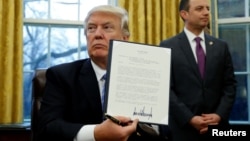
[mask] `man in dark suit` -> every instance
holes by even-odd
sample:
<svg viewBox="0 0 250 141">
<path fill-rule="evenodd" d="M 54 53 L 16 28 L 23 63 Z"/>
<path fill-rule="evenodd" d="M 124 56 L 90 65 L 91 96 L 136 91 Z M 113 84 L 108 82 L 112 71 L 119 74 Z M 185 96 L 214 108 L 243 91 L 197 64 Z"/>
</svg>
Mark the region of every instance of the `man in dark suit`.
<svg viewBox="0 0 250 141">
<path fill-rule="evenodd" d="M 108 61 L 109 39 L 128 40 L 129 36 L 128 23 L 128 16 L 126 11 L 121 8 L 108 5 L 94 7 L 88 14 L 85 20 L 85 33 L 87 41 L 87 47 L 90 58 L 54 66 L 48 69 L 46 73 L 46 82 L 45 91 L 39 115 L 38 132 L 38 138 L 42 141 L 95 141 L 105 140 L 114 141 L 124 141 L 128 139 L 131 134 L 135 133 L 138 119 L 136 119 L 131 123 L 126 126 L 120 126 L 108 119 L 104 121 L 101 100 L 101 91 L 105 81 L 101 77 L 106 73 L 107 59 Z M 118 116 L 116 118 L 125 123 L 131 120 L 129 117 Z"/>
<path fill-rule="evenodd" d="M 84 23 L 85 27 L 84 32 L 86 36 L 88 53 L 91 58 L 84 59 L 51 67 L 46 72 L 46 81 L 45 90 L 39 113 L 37 134 L 36 138 L 42 141 L 123 141 L 142 141 L 146 140 L 161 141 L 165 141 L 152 127 L 139 123 L 138 119 L 134 119 L 132 123 L 130 117 L 118 116 L 115 117 L 127 126 L 121 126 L 108 119 L 107 120 L 103 118 L 102 95 L 105 79 L 102 78 L 106 74 L 109 46 L 109 41 L 112 39 L 128 41 L 130 33 L 128 27 L 128 16 L 127 11 L 119 7 L 108 5 L 94 7 L 88 14 Z"/>
<path fill-rule="evenodd" d="M 198 141 L 205 140 L 208 133 L 208 125 L 216 125 L 227 126 L 229 123 L 229 116 L 235 99 L 236 91 L 236 82 L 234 74 L 234 70 L 227 42 L 215 38 L 204 33 L 204 28 L 208 25 L 210 8 L 208 0 L 181 0 L 179 8 L 180 16 L 184 20 L 185 26 L 183 32 L 169 39 L 165 40 L 160 43 L 160 46 L 172 48 L 172 57 L 171 80 L 170 103 L 169 127 L 171 134 L 172 141 Z M 201 39 L 200 43 L 202 47 L 202 53 L 205 54 L 203 65 L 200 72 L 198 65 L 200 57 L 196 53 L 196 47 L 199 43 L 194 40 L 197 36 Z"/>
</svg>

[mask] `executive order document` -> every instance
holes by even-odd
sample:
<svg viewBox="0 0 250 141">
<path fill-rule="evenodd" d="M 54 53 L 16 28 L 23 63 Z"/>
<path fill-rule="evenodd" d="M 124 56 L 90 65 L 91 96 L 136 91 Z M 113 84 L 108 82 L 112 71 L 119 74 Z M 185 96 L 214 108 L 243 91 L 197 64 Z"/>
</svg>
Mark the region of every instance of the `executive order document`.
<svg viewBox="0 0 250 141">
<path fill-rule="evenodd" d="M 115 40 L 111 40 L 110 42 L 109 59 L 107 71 L 106 92 L 106 103 L 105 112 L 114 116 L 118 115 L 131 117 L 131 119 L 139 118 L 139 121 L 147 123 L 168 125 L 169 102 L 170 84 L 171 51 L 171 48 L 165 48 L 151 45 Z"/>
</svg>

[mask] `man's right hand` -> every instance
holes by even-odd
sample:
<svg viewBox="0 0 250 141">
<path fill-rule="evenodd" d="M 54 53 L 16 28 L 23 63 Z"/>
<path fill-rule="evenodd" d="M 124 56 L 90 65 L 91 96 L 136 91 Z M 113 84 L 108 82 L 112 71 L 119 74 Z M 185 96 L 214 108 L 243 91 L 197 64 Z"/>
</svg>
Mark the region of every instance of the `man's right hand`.
<svg viewBox="0 0 250 141">
<path fill-rule="evenodd" d="M 190 120 L 190 124 L 202 134 L 206 133 L 208 130 L 208 125 L 216 125 L 219 123 L 214 121 L 217 121 L 212 117 L 214 116 L 209 116 L 203 115 L 201 116 L 195 116 Z"/>
<path fill-rule="evenodd" d="M 111 141 L 118 141 L 116 140 L 123 141 L 127 141 L 127 140 L 131 134 L 135 132 L 136 130 L 137 125 L 139 121 L 138 119 L 133 120 L 133 122 L 128 124 L 127 126 L 121 126 L 108 119 L 106 120 L 100 124 L 96 125 L 95 130 L 94 128 L 94 132 L 95 140 L 98 141 L 106 141 L 104 140 Z M 127 117 L 118 116 L 114 118 L 116 118 L 119 120 L 124 123 L 128 123 L 131 119 Z"/>
<path fill-rule="evenodd" d="M 208 123 L 210 123 L 206 121 L 210 119 L 205 119 L 201 116 L 194 116 L 190 121 L 189 123 L 196 129 L 201 133 L 202 133 L 202 134 L 206 132 L 208 128 Z"/>
</svg>

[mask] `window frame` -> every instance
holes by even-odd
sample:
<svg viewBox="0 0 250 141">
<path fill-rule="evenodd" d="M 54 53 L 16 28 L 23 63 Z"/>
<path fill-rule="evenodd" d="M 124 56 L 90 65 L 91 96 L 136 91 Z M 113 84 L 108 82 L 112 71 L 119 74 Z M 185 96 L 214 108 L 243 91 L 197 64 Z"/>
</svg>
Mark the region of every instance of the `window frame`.
<svg viewBox="0 0 250 141">
<path fill-rule="evenodd" d="M 219 26 L 219 25 L 234 24 L 249 24 L 250 22 L 250 13 L 249 9 L 250 5 L 249 0 L 245 0 L 245 17 L 229 18 L 218 18 L 218 8 L 217 1 L 211 1 L 211 16 L 212 14 L 211 22 L 211 26 L 212 36 L 218 37 L 219 39 L 219 32 L 218 34 Z M 250 40 L 245 40 L 247 41 L 246 46 L 247 47 L 246 50 L 247 55 L 246 60 L 246 71 L 242 72 L 239 72 L 235 71 L 235 75 L 247 75 L 247 87 L 249 91 L 250 87 Z M 246 121 L 230 121 L 231 124 L 250 124 L 250 102 L 249 104 L 250 98 L 250 92 L 248 91 L 247 92 L 248 116 L 248 120 Z M 249 39 L 250 39 L 250 33 L 248 32 L 247 31 L 246 38 Z M 248 29 L 245 30 L 248 31 L 250 31 L 250 25 L 248 25 Z"/>
</svg>

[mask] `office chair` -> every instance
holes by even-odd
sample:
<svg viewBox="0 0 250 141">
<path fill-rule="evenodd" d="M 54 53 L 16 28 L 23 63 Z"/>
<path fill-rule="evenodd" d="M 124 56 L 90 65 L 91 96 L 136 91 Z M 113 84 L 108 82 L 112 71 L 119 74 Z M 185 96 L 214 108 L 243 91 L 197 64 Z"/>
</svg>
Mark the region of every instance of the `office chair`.
<svg viewBox="0 0 250 141">
<path fill-rule="evenodd" d="M 45 84 L 46 82 L 46 78 L 45 73 L 46 75 L 46 69 L 36 69 L 35 72 L 34 76 L 32 80 L 32 101 L 31 118 L 31 141 L 36 141 L 36 134 L 37 122 L 38 114 L 40 107 L 42 98 L 44 91 Z"/>
</svg>

